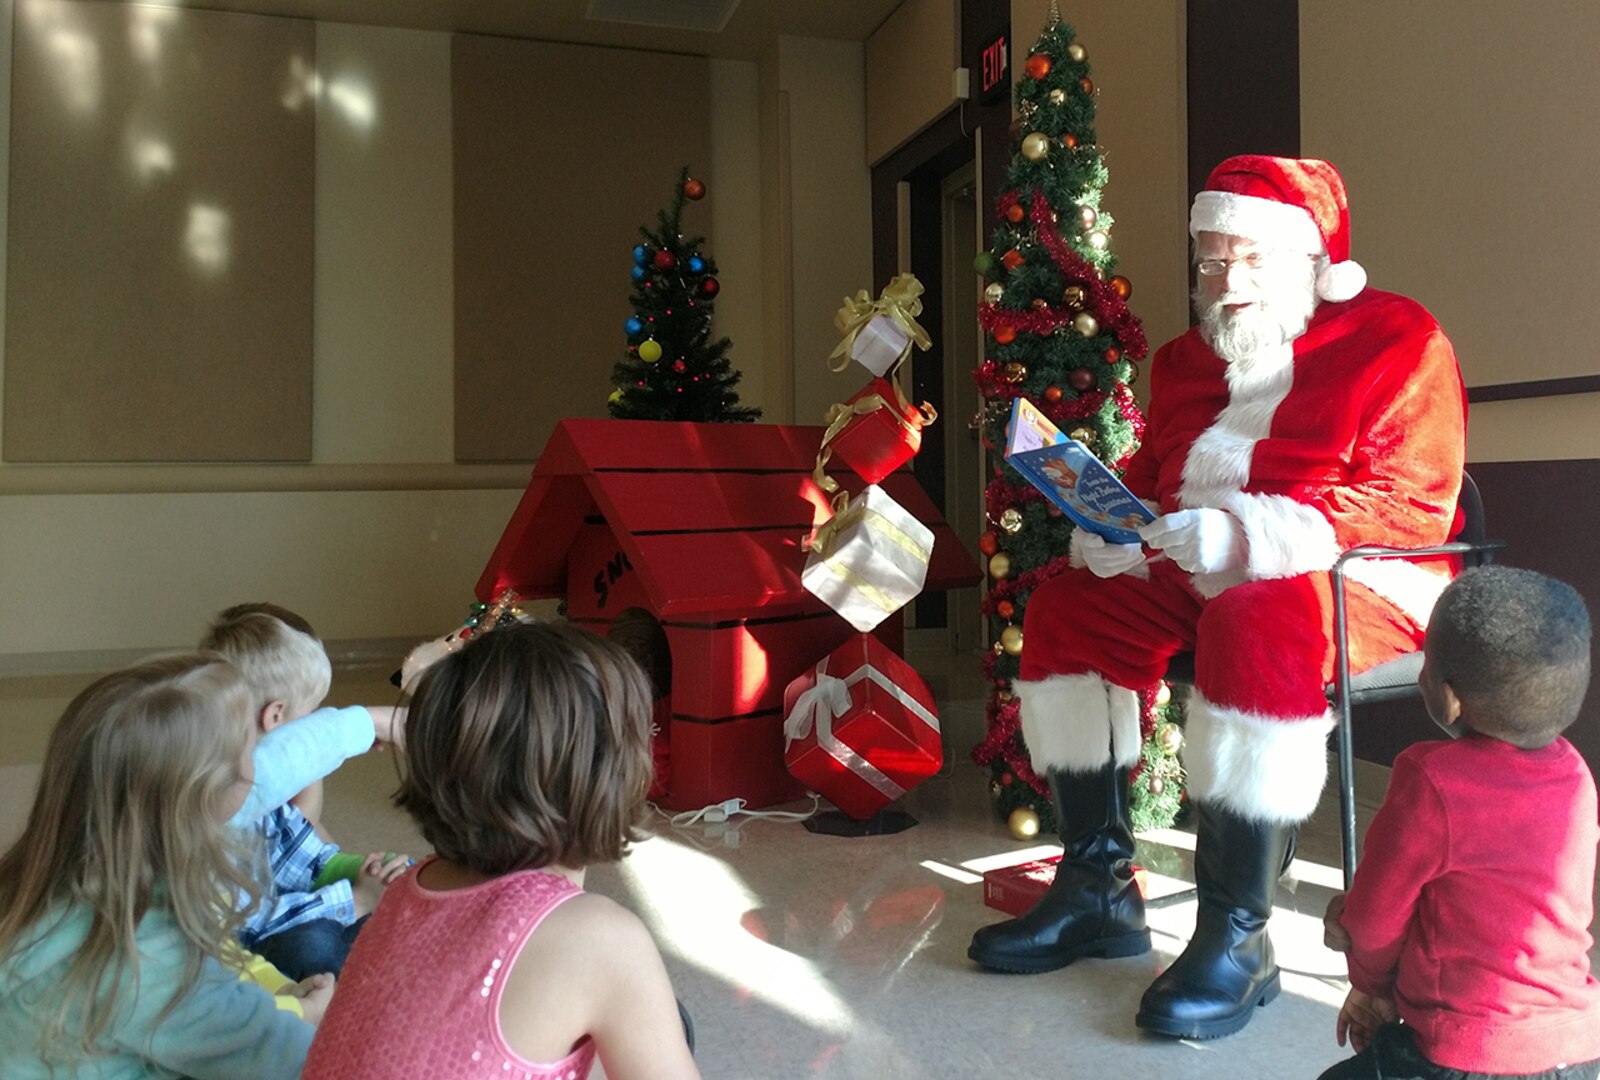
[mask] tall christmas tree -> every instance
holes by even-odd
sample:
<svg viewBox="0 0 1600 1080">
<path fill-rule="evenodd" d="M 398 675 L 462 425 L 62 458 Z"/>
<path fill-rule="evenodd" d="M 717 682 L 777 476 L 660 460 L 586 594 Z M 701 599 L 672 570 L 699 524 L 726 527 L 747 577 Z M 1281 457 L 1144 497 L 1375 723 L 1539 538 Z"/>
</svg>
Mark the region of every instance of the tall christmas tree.
<svg viewBox="0 0 1600 1080">
<path fill-rule="evenodd" d="M 1110 250 L 1111 217 L 1100 205 L 1107 172 L 1094 132 L 1095 100 L 1086 51 L 1052 4 L 1050 21 L 1026 59 L 1016 94 L 1014 154 L 997 206 L 999 220 L 991 250 L 979 254 L 974 266 L 987 280 L 978 318 L 987 335 L 986 357 L 974 373 L 983 403 L 977 418 L 994 470 L 985 494 L 988 527 L 978 545 L 988 559 L 989 583 L 983 606 L 993 630 L 994 646 L 982 665 L 994 685 L 987 707 L 987 738 L 974 750 L 974 759 L 992 770 L 990 789 L 998 811 L 1020 838 L 1056 825 L 1046 782 L 1031 769 L 1012 688 L 1024 646 L 1022 625 L 1031 590 L 1066 569 L 1072 524 L 1001 457 L 1014 400 L 1022 395 L 1119 473 L 1137 447 L 1145 423 L 1129 387 L 1148 348 L 1139 320 L 1129 311 L 1130 281 L 1112 273 L 1116 261 Z M 1131 779 L 1130 804 L 1135 828 L 1169 825 L 1178 808 L 1183 779 L 1177 756 L 1182 731 L 1170 721 L 1170 694 L 1161 686 L 1142 692 L 1144 751 Z"/>
<path fill-rule="evenodd" d="M 760 417 L 760 409 L 741 405 L 734 389 L 741 376 L 728 359 L 729 339 L 709 340 L 715 298 L 720 290 L 715 261 L 701 251 L 703 237 L 684 238 L 679 231 L 685 200 L 700 200 L 706 193 L 706 184 L 690 177 L 687 166 L 681 171 L 670 209 L 659 210 L 656 230 L 640 229 L 645 241 L 633 248 L 633 315 L 626 320 L 627 356 L 613 367 L 612 381 L 616 388 L 607 400 L 611 416 L 622 419 L 750 422 Z"/>
</svg>

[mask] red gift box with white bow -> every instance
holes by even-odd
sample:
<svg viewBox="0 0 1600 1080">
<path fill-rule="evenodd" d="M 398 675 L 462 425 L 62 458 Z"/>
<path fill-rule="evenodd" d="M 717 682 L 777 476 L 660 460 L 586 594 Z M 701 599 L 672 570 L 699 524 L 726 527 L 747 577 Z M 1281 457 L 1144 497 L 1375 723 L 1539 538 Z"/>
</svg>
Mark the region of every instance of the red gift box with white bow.
<svg viewBox="0 0 1600 1080">
<path fill-rule="evenodd" d="M 934 699 L 924 680 L 901 658 L 871 635 L 860 633 L 789 684 L 784 695 L 785 762 L 791 774 L 853 818 L 866 819 L 938 771 L 942 763 L 942 745 Z"/>
</svg>

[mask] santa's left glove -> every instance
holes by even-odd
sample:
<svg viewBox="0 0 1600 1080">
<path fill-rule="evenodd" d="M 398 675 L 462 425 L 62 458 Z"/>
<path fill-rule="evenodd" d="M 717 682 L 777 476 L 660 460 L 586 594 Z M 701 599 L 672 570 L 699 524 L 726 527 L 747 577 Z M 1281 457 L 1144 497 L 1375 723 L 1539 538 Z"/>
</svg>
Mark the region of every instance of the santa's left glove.
<svg viewBox="0 0 1600 1080">
<path fill-rule="evenodd" d="M 1181 568 L 1192 573 L 1216 573 L 1245 566 L 1248 555 L 1248 543 L 1242 522 L 1228 511 L 1211 508 L 1196 508 L 1163 515 L 1137 530 L 1148 547 L 1161 550 Z"/>
</svg>

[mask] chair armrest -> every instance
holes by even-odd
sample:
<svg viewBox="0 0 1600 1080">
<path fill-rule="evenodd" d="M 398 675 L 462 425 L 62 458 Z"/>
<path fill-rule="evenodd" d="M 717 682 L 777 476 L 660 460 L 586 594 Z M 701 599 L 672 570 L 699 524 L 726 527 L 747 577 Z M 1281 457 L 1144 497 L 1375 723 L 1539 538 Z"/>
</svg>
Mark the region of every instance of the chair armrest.
<svg viewBox="0 0 1600 1080">
<path fill-rule="evenodd" d="M 1478 542 L 1458 541 L 1421 548 L 1397 548 L 1374 545 L 1364 545 L 1347 550 L 1339 556 L 1332 569 L 1337 576 L 1347 562 L 1381 558 L 1410 558 L 1497 551 L 1505 548 L 1505 542 L 1495 540 Z"/>
</svg>

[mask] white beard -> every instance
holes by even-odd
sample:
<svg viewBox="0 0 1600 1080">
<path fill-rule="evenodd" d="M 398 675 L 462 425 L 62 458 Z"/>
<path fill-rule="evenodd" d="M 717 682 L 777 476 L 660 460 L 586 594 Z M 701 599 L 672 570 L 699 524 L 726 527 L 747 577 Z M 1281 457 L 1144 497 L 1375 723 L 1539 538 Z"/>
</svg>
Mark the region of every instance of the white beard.
<svg viewBox="0 0 1600 1080">
<path fill-rule="evenodd" d="M 1204 295 L 1204 284 L 1197 284 L 1193 297 L 1201 337 L 1221 358 L 1231 363 L 1250 360 L 1264 352 L 1280 349 L 1303 334 L 1317 304 L 1314 270 L 1308 261 L 1306 273 L 1276 274 L 1268 285 L 1249 290 L 1226 293 L 1209 300 Z M 1224 309 L 1227 304 L 1252 303 L 1252 308 L 1232 314 Z"/>
</svg>

